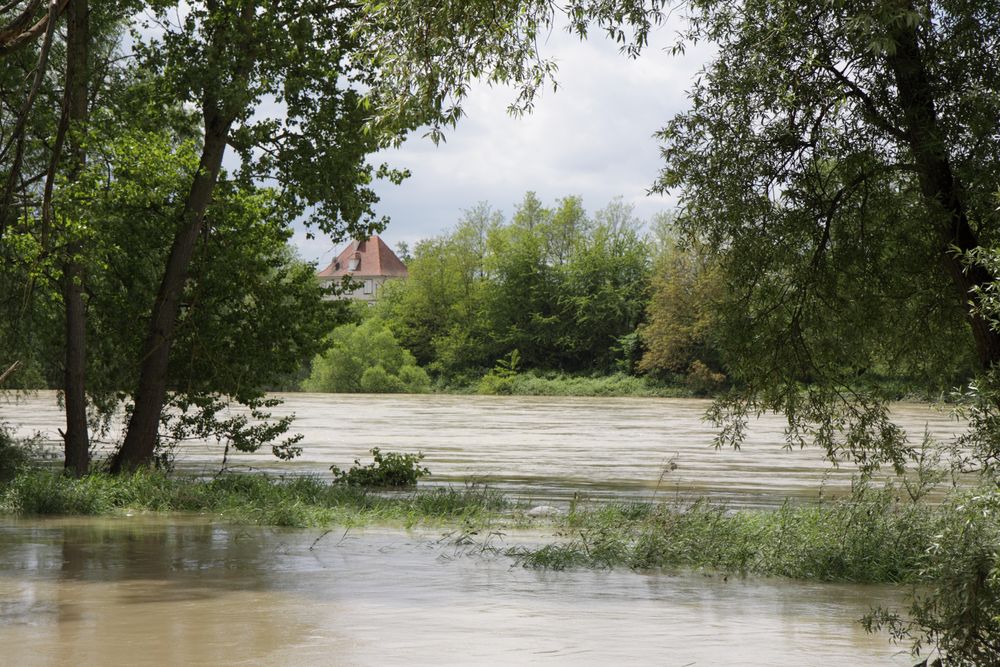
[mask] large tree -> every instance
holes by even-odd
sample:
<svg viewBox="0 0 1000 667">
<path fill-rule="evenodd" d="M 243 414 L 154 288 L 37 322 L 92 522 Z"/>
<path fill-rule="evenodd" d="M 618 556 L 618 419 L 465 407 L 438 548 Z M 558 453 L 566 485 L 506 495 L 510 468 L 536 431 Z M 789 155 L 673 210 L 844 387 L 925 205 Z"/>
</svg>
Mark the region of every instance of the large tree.
<svg viewBox="0 0 1000 667">
<path fill-rule="evenodd" d="M 947 382 L 961 381 L 961 368 L 990 371 L 1000 359 L 1000 336 L 977 303 L 977 292 L 996 279 L 981 263 L 969 262 L 969 251 L 996 243 L 996 198 L 999 165 L 1000 71 L 990 59 L 1000 37 L 1000 12 L 981 3 L 763 2 L 696 2 L 688 5 L 687 41 L 712 40 L 719 52 L 691 89 L 691 109 L 672 120 L 660 134 L 666 164 L 658 188 L 681 191 L 680 229 L 688 238 L 713 247 L 728 281 L 730 299 L 720 324 L 727 362 L 744 389 L 729 406 L 723 438 L 739 435 L 747 410 L 776 409 L 788 414 L 792 441 L 817 440 L 833 454 L 901 463 L 903 435 L 887 421 L 881 391 L 860 391 L 888 365 L 897 373 Z"/>
<path fill-rule="evenodd" d="M 326 233 L 364 237 L 379 223 L 370 208 L 376 199 L 369 186 L 375 174 L 366 158 L 411 121 L 402 121 L 381 132 L 363 130 L 369 116 L 361 103 L 364 90 L 374 83 L 374 68 L 351 57 L 358 44 L 367 38 L 356 3 L 209 1 L 189 4 L 177 23 L 167 5 L 158 6 L 161 32 L 139 48 L 142 64 L 158 81 L 156 91 L 168 102 L 190 104 L 199 110 L 202 129 L 200 163 L 187 195 L 149 319 L 132 414 L 123 444 L 111 463 L 112 470 L 131 469 L 149 462 L 156 447 L 158 423 L 167 396 L 170 356 L 191 261 L 217 186 L 227 146 L 235 148 L 242 163 L 237 177 L 245 182 L 260 178 L 278 183 L 279 201 L 291 213 L 301 213 L 313 206 L 309 220 Z"/>
</svg>

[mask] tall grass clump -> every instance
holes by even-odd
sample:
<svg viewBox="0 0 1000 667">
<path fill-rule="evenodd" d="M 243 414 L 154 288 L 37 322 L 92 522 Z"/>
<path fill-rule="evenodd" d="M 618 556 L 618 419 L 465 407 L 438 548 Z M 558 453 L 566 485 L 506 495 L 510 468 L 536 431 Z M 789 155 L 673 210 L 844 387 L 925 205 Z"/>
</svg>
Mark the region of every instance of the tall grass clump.
<svg viewBox="0 0 1000 667">
<path fill-rule="evenodd" d="M 945 519 L 931 506 L 900 501 L 892 487 L 877 490 L 862 486 L 850 498 L 814 506 L 798 506 L 788 503 L 775 511 L 730 511 L 725 507 L 700 501 L 686 507 L 663 504 L 640 511 L 633 505 L 615 505 L 573 512 L 566 520 L 574 536 L 571 540 L 534 549 L 517 548 L 510 553 L 527 567 L 562 569 L 569 567 L 627 567 L 637 569 L 671 567 L 702 568 L 726 572 L 842 582 L 902 582 L 916 579 L 935 531 Z"/>
<path fill-rule="evenodd" d="M 3 491 L 3 507 L 16 513 L 38 515 L 95 515 L 109 512 L 114 508 L 113 498 L 106 480 L 103 476 L 86 476 L 80 479 L 75 479 L 62 474 L 62 471 L 40 470 L 30 470 L 18 474 Z"/>
</svg>

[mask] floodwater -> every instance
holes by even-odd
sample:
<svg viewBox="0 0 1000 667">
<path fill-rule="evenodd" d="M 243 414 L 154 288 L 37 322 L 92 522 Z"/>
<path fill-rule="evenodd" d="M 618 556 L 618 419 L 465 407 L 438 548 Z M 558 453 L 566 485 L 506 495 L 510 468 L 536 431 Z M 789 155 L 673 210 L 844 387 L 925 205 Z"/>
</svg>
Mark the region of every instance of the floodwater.
<svg viewBox="0 0 1000 667">
<path fill-rule="evenodd" d="M 514 566 L 507 558 L 430 533 L 294 531 L 227 526 L 202 518 L 133 517 L 94 519 L 0 519 L 0 643 L 3 665 L 456 665 L 479 664 L 654 665 L 910 665 L 913 661 L 882 637 L 867 636 L 855 622 L 872 604 L 899 604 L 901 594 L 889 587 L 795 583 L 783 580 L 740 579 L 689 573 L 610 571 L 539 572 Z M 495 536 L 489 544 L 504 546 L 519 538 Z"/>
<path fill-rule="evenodd" d="M 897 588 L 710 576 L 695 572 L 548 572 L 523 569 L 492 548 L 553 538 L 538 534 L 479 536 L 487 543 L 458 546 L 452 537 L 411 531 L 298 531 L 231 526 L 203 517 L 130 517 L 93 519 L 0 519 L 0 663 L 24 665 L 392 665 L 396 664 L 741 665 L 910 665 L 915 661 L 883 636 L 867 636 L 856 621 L 874 605 L 901 606 L 904 592 Z M 304 434 L 302 457 L 280 463 L 265 453 L 233 455 L 231 466 L 288 474 L 327 474 L 331 463 L 345 468 L 372 448 L 425 453 L 433 484 L 483 483 L 535 502 L 565 503 L 570 498 L 649 500 L 702 496 L 740 506 L 775 506 L 788 497 L 805 502 L 850 488 L 851 469 L 832 470 L 816 450 L 784 450 L 781 418 L 766 417 L 753 423 L 742 451 L 712 449 L 712 427 L 701 420 L 707 400 L 287 394 L 277 414 L 296 413 L 295 430 Z M 25 435 L 37 432 L 55 443 L 62 416 L 51 391 L 0 406 L 0 419 L 10 420 Z M 918 438 L 925 432 L 946 440 L 961 428 L 948 415 L 925 406 L 900 404 L 893 410 L 898 422 Z M 219 470 L 223 446 L 217 443 L 186 443 L 179 452 L 178 467 L 203 475 Z"/>
<path fill-rule="evenodd" d="M 291 462 L 278 462 L 267 450 L 252 455 L 236 453 L 228 462 L 237 469 L 255 469 L 278 473 L 327 475 L 331 464 L 347 469 L 355 459 L 370 461 L 369 450 L 375 446 L 389 451 L 424 452 L 433 484 L 483 483 L 518 497 L 549 503 L 564 502 L 575 495 L 591 499 L 657 500 L 679 495 L 686 498 L 704 496 L 736 506 L 774 506 L 789 498 L 807 500 L 848 491 L 854 471 L 849 464 L 833 470 L 818 449 L 785 450 L 783 437 L 784 421 L 780 416 L 766 416 L 751 424 L 742 450 L 712 448 L 713 427 L 701 419 L 710 401 L 693 399 L 594 398 L 409 395 L 343 395 L 294 393 L 275 395 L 285 401 L 273 414 L 296 414 L 293 430 L 304 434 L 302 456 Z M 18 426 L 22 434 L 39 433 L 55 443 L 63 420 L 53 392 L 42 392 L 17 404 L 0 403 L 0 417 Z M 919 442 L 925 430 L 938 439 L 949 439 L 961 426 L 945 412 L 920 404 L 897 404 L 893 416 Z M 179 469 L 209 475 L 220 469 L 222 444 L 189 442 L 178 451 Z"/>
</svg>

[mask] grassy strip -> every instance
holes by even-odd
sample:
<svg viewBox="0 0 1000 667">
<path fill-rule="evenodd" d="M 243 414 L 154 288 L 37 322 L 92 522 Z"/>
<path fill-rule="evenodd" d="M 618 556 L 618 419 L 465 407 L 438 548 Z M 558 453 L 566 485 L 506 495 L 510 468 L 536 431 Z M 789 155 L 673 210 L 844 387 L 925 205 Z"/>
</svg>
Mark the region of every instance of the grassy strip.
<svg viewBox="0 0 1000 667">
<path fill-rule="evenodd" d="M 852 499 L 815 506 L 795 506 L 788 504 L 775 511 L 730 511 L 701 501 L 683 509 L 666 505 L 612 505 L 573 513 L 565 520 L 563 541 L 534 548 L 517 547 L 506 552 L 527 567 L 551 569 L 627 567 L 637 569 L 669 567 L 702 568 L 724 572 L 787 577 L 804 580 L 895 583 L 919 581 L 927 563 L 927 554 L 942 526 L 955 518 L 954 505 L 935 507 L 920 503 L 899 502 L 892 489 L 859 491 Z"/>
<path fill-rule="evenodd" d="M 602 376 L 572 375 L 556 372 L 526 371 L 486 382 L 481 381 L 471 385 L 446 385 L 437 387 L 436 391 L 443 393 L 465 394 L 472 393 L 529 396 L 596 396 L 619 397 L 690 397 L 694 395 L 690 388 L 682 384 L 670 384 L 656 381 L 644 376 L 640 377 L 619 373 Z"/>
<path fill-rule="evenodd" d="M 27 469 L 0 490 L 0 510 L 10 513 L 37 515 L 98 515 L 124 511 L 209 512 L 238 523 L 295 527 L 309 527 L 335 525 L 353 526 L 377 523 L 410 526 L 423 523 L 463 523 L 486 524 L 510 505 L 497 491 L 478 488 L 395 492 L 383 494 L 357 487 L 330 484 L 314 478 L 300 478 L 288 481 L 276 480 L 263 475 L 228 475 L 209 481 L 170 476 L 155 472 L 139 472 L 133 475 L 114 476 L 94 474 L 76 480 L 53 471 Z"/>
<path fill-rule="evenodd" d="M 570 376 L 561 374 L 550 376 L 542 376 L 529 374 L 519 374 L 512 378 L 510 389 L 511 395 L 554 396 L 608 396 L 631 397 L 688 397 L 693 394 L 686 387 L 662 385 L 646 378 L 619 374 L 597 377 Z"/>
</svg>

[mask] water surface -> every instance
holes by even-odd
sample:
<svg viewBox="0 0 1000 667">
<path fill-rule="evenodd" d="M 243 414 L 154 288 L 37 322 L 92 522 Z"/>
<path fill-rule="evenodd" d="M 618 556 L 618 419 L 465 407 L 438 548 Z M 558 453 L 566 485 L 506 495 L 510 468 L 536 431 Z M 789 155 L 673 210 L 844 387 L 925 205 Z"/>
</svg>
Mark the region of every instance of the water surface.
<svg viewBox="0 0 1000 667">
<path fill-rule="evenodd" d="M 260 469 L 283 474 L 328 474 L 330 464 L 348 468 L 356 457 L 368 461 L 370 448 L 426 453 L 425 465 L 432 471 L 431 483 L 460 484 L 476 480 L 515 495 L 546 502 L 561 502 L 577 494 L 590 498 L 662 499 L 677 494 L 687 497 L 704 495 L 737 505 L 775 506 L 788 497 L 806 500 L 845 492 L 855 471 L 849 465 L 834 470 L 817 449 L 785 450 L 782 417 L 766 416 L 752 423 L 742 450 L 712 448 L 713 427 L 701 419 L 710 401 L 689 399 L 522 397 L 427 395 L 345 395 L 292 393 L 276 395 L 286 401 L 274 414 L 296 414 L 293 430 L 304 434 L 302 457 L 290 462 L 278 462 L 268 451 L 233 456 L 231 462 L 241 469 Z M 56 442 L 63 417 L 52 392 L 42 392 L 18 404 L 0 404 L 0 418 L 14 422 L 23 434 L 38 432 Z M 897 404 L 892 411 L 896 421 L 919 440 L 926 428 L 936 438 L 949 439 L 961 428 L 946 412 L 918 404 Z M 223 447 L 217 443 L 189 442 L 178 450 L 180 469 L 210 475 L 219 469 Z"/>
<path fill-rule="evenodd" d="M 785 580 L 723 578 L 692 573 L 610 571 L 539 572 L 516 567 L 508 558 L 482 553 L 481 547 L 458 547 L 448 538 L 434 533 L 297 531 L 226 526 L 204 518 L 133 517 L 90 519 L 0 520 L 0 640 L 4 665 L 407 665 L 420 664 L 713 665 L 732 664 L 774 667 L 835 664 L 866 665 L 908 665 L 914 662 L 880 637 L 867 636 L 855 622 L 873 603 L 898 604 L 901 595 L 891 587 L 793 583 Z M 519 538 L 508 536 L 492 538 L 501 547 Z"/>
</svg>

